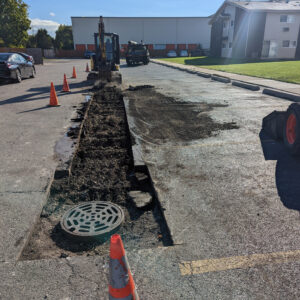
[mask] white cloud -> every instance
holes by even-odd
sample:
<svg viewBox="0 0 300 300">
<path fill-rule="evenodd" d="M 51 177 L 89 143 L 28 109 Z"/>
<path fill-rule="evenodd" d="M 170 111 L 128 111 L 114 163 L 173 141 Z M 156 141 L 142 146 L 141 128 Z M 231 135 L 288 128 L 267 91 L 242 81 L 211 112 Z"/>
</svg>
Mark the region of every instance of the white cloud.
<svg viewBox="0 0 300 300">
<path fill-rule="evenodd" d="M 36 33 L 38 29 L 43 28 L 41 29 L 46 29 L 50 35 L 54 37 L 55 36 L 55 32 L 58 28 L 60 24 L 54 21 L 50 20 L 32 19 L 31 20 L 31 34 L 35 34 Z"/>
<path fill-rule="evenodd" d="M 49 15 L 53 17 L 55 16 L 55 13 L 54 12 L 50 12 Z"/>
</svg>

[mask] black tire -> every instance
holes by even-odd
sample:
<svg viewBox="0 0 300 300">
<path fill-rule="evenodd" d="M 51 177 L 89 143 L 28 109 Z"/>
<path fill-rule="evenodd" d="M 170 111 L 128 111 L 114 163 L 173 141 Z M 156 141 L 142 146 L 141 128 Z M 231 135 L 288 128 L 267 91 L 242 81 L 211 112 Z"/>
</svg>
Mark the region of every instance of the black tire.
<svg viewBox="0 0 300 300">
<path fill-rule="evenodd" d="M 32 68 L 32 72 L 30 78 L 35 78 L 36 74 L 35 68 L 33 66 Z"/>
<path fill-rule="evenodd" d="M 283 128 L 283 138 L 285 146 L 286 146 L 291 154 L 295 156 L 299 156 L 300 154 L 300 104 L 296 103 L 292 103 L 289 107 L 287 111 L 285 120 Z"/>
<path fill-rule="evenodd" d="M 17 83 L 21 83 L 22 79 L 22 77 L 19 69 L 17 69 L 16 72 L 16 77 L 15 82 Z"/>
</svg>

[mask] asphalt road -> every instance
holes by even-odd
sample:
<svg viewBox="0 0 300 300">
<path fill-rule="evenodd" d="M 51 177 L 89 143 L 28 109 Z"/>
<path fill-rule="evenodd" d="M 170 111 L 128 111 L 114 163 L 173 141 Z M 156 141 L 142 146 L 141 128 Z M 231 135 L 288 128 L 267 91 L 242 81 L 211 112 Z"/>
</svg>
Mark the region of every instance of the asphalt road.
<svg viewBox="0 0 300 300">
<path fill-rule="evenodd" d="M 294 207 L 286 207 L 283 197 L 278 197 L 275 172 L 276 161 L 265 161 L 259 140 L 262 118 L 274 110 L 285 110 L 290 102 L 263 95 L 259 92 L 253 92 L 154 64 L 148 66 L 122 67 L 123 80 L 126 85 L 154 85 L 159 92 L 174 99 L 179 105 L 167 105 L 162 101 L 156 101 L 156 113 L 172 117 L 171 110 L 190 111 L 191 104 L 224 104 L 228 107 L 216 107 L 208 114 L 217 122 L 235 122 L 240 129 L 225 130 L 204 139 L 194 139 L 182 141 L 173 134 L 160 139 L 151 130 L 171 133 L 178 129 L 178 122 L 183 120 L 171 119 L 167 123 L 142 112 L 147 110 L 151 103 L 143 103 L 137 99 L 130 99 L 130 112 L 135 124 L 131 128 L 136 138 L 142 146 L 142 156 L 148 166 L 162 205 L 175 245 L 166 249 L 154 249 L 145 254 L 136 254 L 135 272 L 143 275 L 141 290 L 144 299 L 296 299 L 300 297 L 300 291 L 297 285 L 300 275 L 300 238 L 299 234 L 300 224 L 299 211 Z M 283 181 L 284 174 L 289 177 L 292 173 L 284 167 L 280 175 L 287 191 L 291 187 L 288 177 Z M 291 158 L 288 163 L 296 168 L 300 163 Z M 187 126 L 188 121 L 180 125 Z"/>
<path fill-rule="evenodd" d="M 275 109 L 286 109 L 290 102 L 248 91 L 161 66 L 152 64 L 129 68 L 122 64 L 121 70 L 125 85 L 151 84 L 155 86 L 160 93 L 175 100 L 169 108 L 167 101 L 160 106 L 159 99 L 153 99 L 157 102 L 156 116 L 136 114 L 136 108 L 146 109 L 131 101 L 132 117 L 137 121 L 133 131 L 142 146 L 143 157 L 149 168 L 165 214 L 175 245 L 171 247 L 161 247 L 128 252 L 128 257 L 140 298 L 148 300 L 169 299 L 298 299 L 300 295 L 298 286 L 300 260 L 299 213 L 295 206 L 288 208 L 278 195 L 276 185 L 288 187 L 279 191 L 290 191 L 289 181 L 282 178 L 295 174 L 286 166 L 296 168 L 300 163 L 292 159 L 280 161 L 275 175 L 276 161 L 264 161 L 258 135 L 263 117 Z M 54 61 L 38 69 L 38 80 L 26 80 L 20 85 L 0 85 L 1 163 L 0 193 L 0 299 L 108 299 L 108 258 L 95 256 L 27 261 L 17 261 L 20 252 L 45 200 L 45 189 L 56 166 L 53 148 L 68 127 L 75 106 L 83 100 L 83 92 L 88 88 L 79 83 L 85 80 L 85 60 L 70 61 Z M 178 120 L 172 117 L 166 124 L 159 122 L 159 114 L 175 115 L 170 113 L 175 109 L 194 116 L 198 106 L 206 104 L 224 104 L 206 113 L 216 122 L 235 122 L 240 129 L 224 130 L 206 138 L 189 140 L 182 138 L 186 128 L 186 122 L 179 123 L 183 129 L 178 131 Z M 73 94 L 59 97 L 62 107 L 47 109 L 50 79 L 60 85 L 63 73 L 67 71 L 70 76 L 73 64 L 77 65 L 78 79 L 74 81 Z M 153 134 L 153 128 L 157 131 L 162 128 L 164 140 Z"/>
<path fill-rule="evenodd" d="M 3 264 L 16 263 L 36 220 L 39 216 L 46 199 L 47 188 L 55 170 L 59 158 L 55 153 L 54 148 L 56 144 L 64 135 L 70 125 L 70 121 L 76 110 L 77 106 L 86 99 L 83 93 L 88 92 L 91 83 L 87 83 L 86 78 L 85 67 L 87 60 L 49 60 L 42 66 L 36 66 L 37 76 L 33 79 L 26 79 L 19 83 L 0 83 L 0 142 L 1 146 L 0 167 L 0 266 L 1 277 L 8 276 L 1 272 Z M 59 93 L 62 87 L 64 72 L 71 78 L 73 65 L 77 70 L 77 79 L 69 79 L 69 83 L 72 93 L 65 94 Z M 50 86 L 50 81 L 54 82 L 61 107 L 48 107 Z M 2 294 L 4 289 L 0 287 L 0 299 Z"/>
</svg>

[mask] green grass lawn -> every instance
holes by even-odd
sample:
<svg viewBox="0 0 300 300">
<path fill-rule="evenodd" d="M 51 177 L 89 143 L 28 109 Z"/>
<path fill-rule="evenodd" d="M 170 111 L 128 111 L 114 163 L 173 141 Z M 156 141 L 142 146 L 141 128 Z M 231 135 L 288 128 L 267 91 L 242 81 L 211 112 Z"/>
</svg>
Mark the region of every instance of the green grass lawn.
<svg viewBox="0 0 300 300">
<path fill-rule="evenodd" d="M 300 84 L 300 61 L 274 61 L 270 62 L 262 61 L 253 61 L 251 62 L 243 60 L 237 60 L 220 58 L 202 57 L 179 57 L 177 58 L 167 58 L 161 60 L 168 61 L 187 65 L 191 65 L 198 66 L 204 68 L 239 74 L 271 79 L 277 80 L 285 82 L 295 83 Z"/>
</svg>

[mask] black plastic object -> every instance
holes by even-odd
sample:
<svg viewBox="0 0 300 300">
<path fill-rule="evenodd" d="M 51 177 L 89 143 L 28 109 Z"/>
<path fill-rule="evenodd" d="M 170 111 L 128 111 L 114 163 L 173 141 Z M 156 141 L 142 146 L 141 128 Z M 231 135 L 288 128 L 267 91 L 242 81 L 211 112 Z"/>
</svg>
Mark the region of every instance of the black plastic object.
<svg viewBox="0 0 300 300">
<path fill-rule="evenodd" d="M 283 135 L 284 125 L 286 117 L 286 112 L 273 111 L 273 112 L 264 118 L 263 121 L 262 128 L 265 132 L 267 134 L 272 138 L 276 140 L 281 140 L 283 139 Z"/>
</svg>

